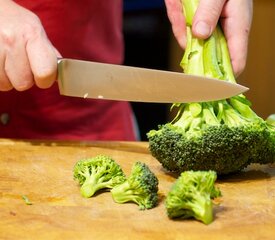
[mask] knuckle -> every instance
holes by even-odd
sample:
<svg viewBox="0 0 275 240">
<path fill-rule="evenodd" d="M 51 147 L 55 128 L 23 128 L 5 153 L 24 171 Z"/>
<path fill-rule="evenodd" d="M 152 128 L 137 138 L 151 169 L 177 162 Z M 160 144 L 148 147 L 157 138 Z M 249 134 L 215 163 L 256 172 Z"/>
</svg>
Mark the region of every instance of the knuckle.
<svg viewBox="0 0 275 240">
<path fill-rule="evenodd" d="M 43 31 L 42 25 L 40 23 L 38 19 L 37 22 L 26 22 L 24 25 L 23 37 L 26 41 L 27 40 L 31 38 L 35 38 L 38 37 L 42 35 Z"/>
<path fill-rule="evenodd" d="M 10 29 L 2 29 L 1 34 L 1 39 L 5 47 L 6 46 L 12 47 L 14 46 L 16 41 L 16 37 L 14 32 L 9 30 Z"/>
<path fill-rule="evenodd" d="M 26 21 L 20 23 L 20 28 L 16 29 L 13 27 L 9 26 L 1 27 L 0 32 L 0 37 L 2 44 L 3 44 L 7 47 L 11 48 L 15 46 L 17 42 L 17 41 L 21 41 L 23 38 L 23 41 L 27 41 L 28 39 L 37 37 L 43 34 L 43 28 L 41 23 L 39 19 L 36 15 L 34 15 L 30 18 L 26 19 Z"/>
</svg>

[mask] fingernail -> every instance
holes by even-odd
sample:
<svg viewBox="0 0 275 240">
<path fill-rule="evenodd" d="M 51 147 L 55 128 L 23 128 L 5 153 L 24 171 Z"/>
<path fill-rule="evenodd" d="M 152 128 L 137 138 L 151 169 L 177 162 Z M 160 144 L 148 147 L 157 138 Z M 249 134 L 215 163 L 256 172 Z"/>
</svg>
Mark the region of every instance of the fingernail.
<svg viewBox="0 0 275 240">
<path fill-rule="evenodd" d="M 211 27 L 206 23 L 202 21 L 199 21 L 195 26 L 195 32 L 199 35 L 203 37 L 208 37 L 211 33 Z"/>
</svg>

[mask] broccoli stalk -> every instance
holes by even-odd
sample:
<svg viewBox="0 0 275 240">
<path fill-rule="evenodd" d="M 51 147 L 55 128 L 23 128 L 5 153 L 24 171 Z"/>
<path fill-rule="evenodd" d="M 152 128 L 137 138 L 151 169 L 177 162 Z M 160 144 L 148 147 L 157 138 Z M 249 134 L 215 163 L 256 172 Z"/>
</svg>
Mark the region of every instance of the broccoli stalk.
<svg viewBox="0 0 275 240">
<path fill-rule="evenodd" d="M 275 161 L 275 139 L 274 128 L 271 127 L 251 109 L 251 104 L 242 93 L 241 95 L 219 101 L 195 103 L 176 103 L 172 105 L 173 109 L 177 108 L 177 113 L 172 122 L 159 126 L 159 130 L 151 130 L 147 135 L 149 142 L 149 148 L 153 156 L 162 163 L 165 168 L 171 171 L 181 172 L 187 170 L 213 170 L 220 174 L 226 174 L 238 171 L 244 168 L 251 163 L 269 163 Z M 218 23 L 213 33 L 208 39 L 204 40 L 195 38 L 192 34 L 191 30 L 193 17 L 199 2 L 198 0 L 182 0 L 183 10 L 186 17 L 187 31 L 187 45 L 181 63 L 184 72 L 188 74 L 201 75 L 219 79 L 222 81 L 236 82 L 233 72 L 226 40 L 222 31 Z"/>
<path fill-rule="evenodd" d="M 137 204 L 141 210 L 148 209 L 152 208 L 156 206 L 158 201 L 158 194 L 157 196 L 158 188 L 158 179 L 145 163 L 137 162 L 133 166 L 130 175 L 126 181 L 114 187 L 111 191 L 114 201 L 118 203 L 133 202 Z"/>
<path fill-rule="evenodd" d="M 167 213 L 169 218 L 180 218 L 185 219 L 193 217 L 207 224 L 211 223 L 213 220 L 213 207 L 212 202 L 208 195 L 203 193 L 198 193 L 194 192 L 187 194 L 186 190 L 178 189 L 171 191 L 168 196 L 170 197 L 166 199 L 165 205 L 166 204 Z M 185 191 L 180 195 L 179 197 L 179 191 Z"/>
<path fill-rule="evenodd" d="M 267 117 L 266 121 L 270 126 L 271 127 L 275 128 L 275 114 L 272 114 Z"/>
<path fill-rule="evenodd" d="M 169 192 L 165 201 L 165 205 L 167 212 L 168 218 L 191 218 L 193 217 L 201 221 L 206 224 L 212 223 L 213 219 L 213 208 L 212 199 L 221 196 L 221 193 L 219 189 L 215 188 L 214 184 L 216 180 L 217 176 L 214 171 L 185 171 L 187 172 L 182 172 L 180 176 L 172 186 L 171 190 Z"/>
<path fill-rule="evenodd" d="M 110 189 L 117 185 L 126 180 L 126 178 L 121 168 L 113 159 L 108 156 L 103 155 L 99 155 L 92 158 L 81 160 L 76 163 L 74 167 L 74 179 L 78 181 L 81 186 L 80 191 L 82 196 L 88 198 L 94 195 L 98 190 L 103 189 Z"/>
</svg>

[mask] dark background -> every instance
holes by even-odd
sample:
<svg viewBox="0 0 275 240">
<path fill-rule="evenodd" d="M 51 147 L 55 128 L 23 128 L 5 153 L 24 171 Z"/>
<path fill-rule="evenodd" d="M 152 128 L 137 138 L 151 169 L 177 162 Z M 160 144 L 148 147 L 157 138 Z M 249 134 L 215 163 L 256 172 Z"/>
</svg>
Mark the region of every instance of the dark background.
<svg viewBox="0 0 275 240">
<path fill-rule="evenodd" d="M 169 70 L 169 42 L 171 26 L 167 17 L 166 10 L 164 3 L 164 0 L 124 0 L 124 26 L 123 26 L 125 45 L 125 59 L 124 64 L 131 66 L 150 68 L 154 69 Z M 166 104 L 154 103 L 148 103 L 132 102 L 131 104 L 134 111 L 139 128 L 140 136 L 140 140 L 147 141 L 146 133 L 152 129 L 156 129 L 159 124 L 167 123 L 168 119 L 168 110 L 170 106 Z"/>
</svg>

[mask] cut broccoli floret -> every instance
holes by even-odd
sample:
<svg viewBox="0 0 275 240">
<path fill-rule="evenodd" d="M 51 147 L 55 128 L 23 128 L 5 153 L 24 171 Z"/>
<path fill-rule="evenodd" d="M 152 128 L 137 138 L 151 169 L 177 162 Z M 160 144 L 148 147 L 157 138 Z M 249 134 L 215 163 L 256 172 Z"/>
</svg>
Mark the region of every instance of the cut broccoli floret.
<svg viewBox="0 0 275 240">
<path fill-rule="evenodd" d="M 158 201 L 158 180 L 154 173 L 152 172 L 146 164 L 140 162 L 136 162 L 133 166 L 130 174 L 126 181 L 121 184 L 114 187 L 111 191 L 114 201 L 118 203 L 133 202 L 137 204 L 141 210 L 148 209 L 152 208 L 156 206 Z"/>
<path fill-rule="evenodd" d="M 206 224 L 212 223 L 213 219 L 213 208 L 212 199 L 221 196 L 221 193 L 219 189 L 215 188 L 214 184 L 216 180 L 217 176 L 214 171 L 186 171 L 182 172 L 180 176 L 173 185 L 167 196 L 165 201 L 165 205 L 167 212 L 168 218 L 191 218 L 193 217 L 201 221 Z"/>
<path fill-rule="evenodd" d="M 123 172 L 121 168 L 111 157 L 103 155 L 99 155 L 94 157 L 78 161 L 75 165 L 73 171 L 74 175 L 74 179 L 78 181 L 81 187 L 80 190 L 82 196 L 88 198 L 94 195 L 98 190 L 103 189 L 110 189 L 126 180 L 125 174 Z"/>
<path fill-rule="evenodd" d="M 251 163 L 258 163 L 262 164 L 275 162 L 275 130 L 251 109 L 251 105 L 244 95 L 240 95 L 231 98 L 212 102 L 192 103 L 175 103 L 172 107 L 173 109 L 177 108 L 177 114 L 172 122 L 159 126 L 159 129 L 150 131 L 147 135 L 149 142 L 149 148 L 152 154 L 167 170 L 180 172 L 187 170 L 213 170 L 220 174 L 227 174 L 241 170 Z M 183 0 L 183 7 L 186 16 L 187 30 L 187 46 L 181 64 L 185 73 L 189 74 L 200 75 L 216 78 L 234 83 L 236 82 L 234 77 L 226 42 L 223 32 L 218 24 L 211 37 L 205 40 L 195 38 L 192 34 L 192 20 L 199 1 Z"/>
</svg>

